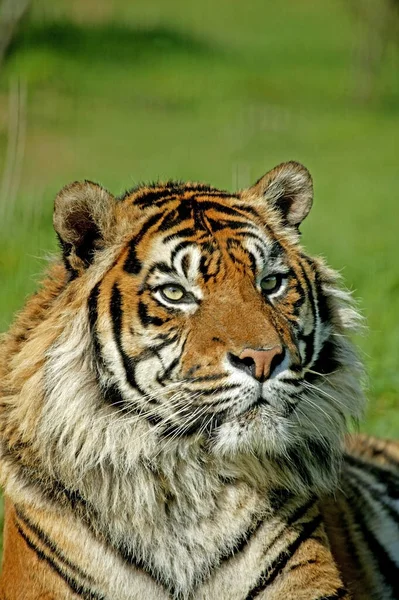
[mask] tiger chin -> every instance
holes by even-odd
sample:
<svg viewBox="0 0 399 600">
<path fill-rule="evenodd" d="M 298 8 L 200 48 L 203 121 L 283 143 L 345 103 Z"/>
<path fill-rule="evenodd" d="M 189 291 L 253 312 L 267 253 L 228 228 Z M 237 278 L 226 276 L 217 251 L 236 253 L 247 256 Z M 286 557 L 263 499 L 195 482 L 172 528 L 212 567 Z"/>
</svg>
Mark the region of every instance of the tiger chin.
<svg viewBox="0 0 399 600">
<path fill-rule="evenodd" d="M 348 336 L 361 323 L 348 293 L 342 289 L 337 274 L 301 248 L 299 226 L 311 209 L 313 194 L 311 175 L 300 163 L 288 162 L 274 168 L 248 189 L 233 194 L 204 184 L 173 182 L 139 187 L 116 199 L 101 186 L 87 181 L 66 186 L 55 199 L 54 224 L 63 257 L 52 264 L 39 292 L 29 300 L 0 345 L 0 472 L 6 500 L 3 567 L 0 583 L 0 597 L 9 600 L 57 599 L 128 600 L 142 599 L 295 600 L 398 598 L 399 497 L 398 444 L 360 436 L 347 437 L 348 424 L 361 416 L 364 402 L 361 386 L 362 368 Z"/>
</svg>

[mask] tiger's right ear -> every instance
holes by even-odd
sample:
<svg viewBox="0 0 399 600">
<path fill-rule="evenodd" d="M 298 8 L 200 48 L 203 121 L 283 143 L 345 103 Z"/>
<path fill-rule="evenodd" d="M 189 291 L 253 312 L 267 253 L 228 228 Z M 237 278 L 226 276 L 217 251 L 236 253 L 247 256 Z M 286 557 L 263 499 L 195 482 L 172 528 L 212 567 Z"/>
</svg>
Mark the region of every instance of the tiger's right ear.
<svg viewBox="0 0 399 600">
<path fill-rule="evenodd" d="M 53 220 L 54 228 L 59 238 L 62 248 L 66 266 L 75 276 L 83 272 L 93 261 L 96 251 L 104 247 L 113 224 L 115 199 L 110 193 L 99 185 L 89 181 L 75 182 L 66 186 L 60 191 L 55 200 Z"/>
<path fill-rule="evenodd" d="M 313 198 L 313 187 L 311 175 L 307 169 L 301 164 L 294 161 L 290 161 L 279 165 L 267 173 L 250 188 L 243 193 L 248 194 L 253 198 L 259 198 L 263 200 L 278 213 L 283 223 L 288 226 L 298 228 L 300 224 L 308 214 L 312 206 Z"/>
</svg>

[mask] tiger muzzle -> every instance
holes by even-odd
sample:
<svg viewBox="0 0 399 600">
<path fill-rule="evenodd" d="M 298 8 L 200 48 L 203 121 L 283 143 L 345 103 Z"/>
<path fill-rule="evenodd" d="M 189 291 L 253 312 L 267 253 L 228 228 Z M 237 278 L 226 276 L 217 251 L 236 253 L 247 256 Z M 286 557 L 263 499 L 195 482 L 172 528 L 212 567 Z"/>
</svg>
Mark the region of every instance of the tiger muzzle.
<svg viewBox="0 0 399 600">
<path fill-rule="evenodd" d="M 260 382 L 264 382 L 268 379 L 275 369 L 284 359 L 285 355 L 285 351 L 279 343 L 271 348 L 261 349 L 246 348 L 237 356 L 232 353 L 228 353 L 228 357 L 231 364 L 235 367 L 247 373 Z"/>
</svg>

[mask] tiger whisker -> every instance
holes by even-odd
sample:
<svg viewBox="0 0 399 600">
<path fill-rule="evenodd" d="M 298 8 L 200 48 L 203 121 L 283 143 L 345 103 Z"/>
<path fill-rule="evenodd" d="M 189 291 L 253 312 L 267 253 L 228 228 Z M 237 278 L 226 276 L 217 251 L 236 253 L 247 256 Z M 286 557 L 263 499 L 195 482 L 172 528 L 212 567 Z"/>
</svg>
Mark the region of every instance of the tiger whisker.
<svg viewBox="0 0 399 600">
<path fill-rule="evenodd" d="M 306 395 L 301 398 L 302 403 L 303 402 L 307 402 L 316 409 L 320 411 L 328 419 L 330 423 L 334 425 L 334 422 L 331 416 L 324 410 L 318 405 L 314 402 Z"/>
<path fill-rule="evenodd" d="M 164 400 L 164 397 L 158 397 L 154 394 L 148 394 L 140 396 L 135 402 L 141 401 L 157 400 Z M 112 418 L 117 414 L 124 413 L 126 416 L 126 407 L 114 412 L 103 415 L 99 418 L 99 420 L 103 419 Z M 127 401 L 125 399 L 120 401 L 116 401 L 113 405 L 121 404 L 125 405 Z M 132 404 L 132 413 L 138 408 L 135 406 L 134 409 Z M 168 401 L 168 402 L 172 401 L 173 403 L 174 395 Z M 176 387 L 176 384 L 172 384 L 169 388 Z M 180 386 L 180 381 L 179 384 Z M 157 407 L 160 408 L 162 407 Z"/>
<path fill-rule="evenodd" d="M 328 380 L 330 376 L 335 375 L 333 374 L 339 373 L 339 370 L 337 369 L 327 374 L 324 374 L 316 371 L 309 368 L 307 368 L 306 370 L 305 368 L 305 373 L 310 373 L 324 378 Z"/>
<path fill-rule="evenodd" d="M 317 426 L 310 418 L 302 409 L 300 405 L 299 404 L 296 408 L 296 412 L 298 417 L 298 421 L 300 421 L 299 417 L 298 412 L 303 415 L 311 425 L 318 433 L 321 439 L 322 437 L 322 435 L 320 430 Z"/>
<path fill-rule="evenodd" d="M 191 425 L 193 420 L 201 417 L 206 412 L 204 407 L 200 407 L 193 412 L 187 419 L 185 423 L 184 423 L 178 427 L 178 431 L 166 440 L 166 442 L 159 451 L 154 457 L 155 459 L 161 451 L 165 451 L 173 445 L 174 440 L 187 431 Z"/>
<path fill-rule="evenodd" d="M 326 397 L 331 400 L 339 406 L 340 406 L 344 409 L 346 409 L 346 406 L 337 398 L 333 396 L 321 388 L 312 384 L 305 382 L 304 385 L 307 389 L 313 390 L 317 392 L 318 393 L 320 393 Z"/>
<path fill-rule="evenodd" d="M 157 424 L 151 428 L 151 430 L 145 432 L 137 439 L 142 439 L 149 435 L 156 433 L 164 428 L 168 421 L 164 419 L 161 423 Z M 180 406 L 178 411 L 176 408 L 173 412 L 173 417 L 187 411 L 187 406 Z M 195 410 L 193 413 L 187 416 L 188 421 L 187 422 L 186 429 L 190 425 L 190 421 L 192 421 L 193 417 L 198 418 Z M 165 413 L 168 418 L 172 417 L 169 405 L 165 407 Z M 145 416 L 145 412 L 143 410 L 140 415 Z M 119 419 L 119 423 L 123 422 L 123 416 L 122 419 Z M 135 412 L 135 417 L 138 414 Z M 152 414 L 151 412 L 147 414 Z M 166 410 L 168 411 L 166 414 Z"/>
<path fill-rule="evenodd" d="M 130 410 L 124 410 L 118 411 L 118 414 L 121 415 L 118 419 L 112 421 L 113 424 L 123 422 L 123 420 L 129 420 L 132 416 L 139 417 L 154 416 L 154 411 L 146 409 L 144 405 L 139 407 L 133 405 Z M 173 409 L 175 415 L 177 409 L 182 408 L 180 402 L 180 401 L 184 399 L 184 395 L 180 398 L 177 397 L 174 401 L 168 403 L 168 405 L 162 405 L 157 407 L 157 411 L 158 415 L 162 416 L 162 413 L 169 414 Z M 113 418 L 115 413 L 113 414 L 105 415 L 109 418 Z"/>
</svg>

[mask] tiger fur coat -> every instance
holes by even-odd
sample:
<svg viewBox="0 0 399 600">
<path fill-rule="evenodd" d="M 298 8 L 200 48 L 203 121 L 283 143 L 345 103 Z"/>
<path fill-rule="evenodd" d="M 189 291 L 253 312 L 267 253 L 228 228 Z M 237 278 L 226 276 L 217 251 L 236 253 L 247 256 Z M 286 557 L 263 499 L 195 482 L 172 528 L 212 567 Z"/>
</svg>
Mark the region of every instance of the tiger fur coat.
<svg viewBox="0 0 399 600">
<path fill-rule="evenodd" d="M 234 194 L 202 184 L 171 182 L 138 187 L 117 199 L 99 185 L 87 181 L 66 186 L 55 200 L 54 223 L 63 257 L 52 265 L 40 290 L 30 299 L 3 340 L 0 347 L 0 479 L 5 492 L 4 556 L 0 587 L 0 600 L 339 600 L 387 600 L 399 598 L 399 444 L 348 433 L 348 423 L 361 417 L 364 401 L 361 387 L 362 367 L 348 336 L 359 324 L 358 316 L 336 273 L 301 248 L 298 228 L 312 206 L 313 190 L 310 174 L 300 163 L 288 162 L 274 168 L 248 189 Z"/>
</svg>

